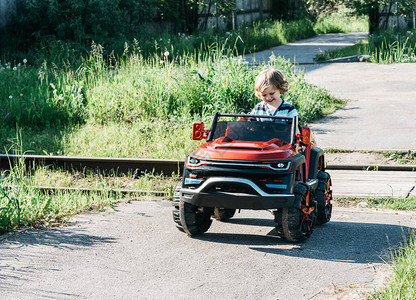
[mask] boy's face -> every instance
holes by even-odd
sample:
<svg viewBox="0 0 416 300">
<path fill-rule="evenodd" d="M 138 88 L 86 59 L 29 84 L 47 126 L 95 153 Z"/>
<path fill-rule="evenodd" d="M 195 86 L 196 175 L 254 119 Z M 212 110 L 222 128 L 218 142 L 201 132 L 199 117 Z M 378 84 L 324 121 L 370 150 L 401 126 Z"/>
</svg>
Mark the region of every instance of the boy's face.
<svg viewBox="0 0 416 300">
<path fill-rule="evenodd" d="M 261 92 L 259 92 L 257 93 L 258 97 L 268 104 L 275 105 L 273 104 L 277 104 L 280 100 L 280 91 L 274 87 L 273 86 L 269 86 Z"/>
</svg>

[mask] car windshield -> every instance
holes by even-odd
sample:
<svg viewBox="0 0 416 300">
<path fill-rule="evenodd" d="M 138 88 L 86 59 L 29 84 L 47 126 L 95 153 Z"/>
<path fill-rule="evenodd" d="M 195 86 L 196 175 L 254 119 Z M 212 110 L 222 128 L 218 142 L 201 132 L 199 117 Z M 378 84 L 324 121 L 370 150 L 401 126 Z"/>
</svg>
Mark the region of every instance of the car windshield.
<svg viewBox="0 0 416 300">
<path fill-rule="evenodd" d="M 287 143 L 292 143 L 292 119 L 279 119 L 274 121 L 219 121 L 216 125 L 213 137 L 215 139 L 222 137 L 226 137 L 230 140 L 239 141 L 246 141 L 265 142 L 276 138 L 284 141 Z"/>
</svg>

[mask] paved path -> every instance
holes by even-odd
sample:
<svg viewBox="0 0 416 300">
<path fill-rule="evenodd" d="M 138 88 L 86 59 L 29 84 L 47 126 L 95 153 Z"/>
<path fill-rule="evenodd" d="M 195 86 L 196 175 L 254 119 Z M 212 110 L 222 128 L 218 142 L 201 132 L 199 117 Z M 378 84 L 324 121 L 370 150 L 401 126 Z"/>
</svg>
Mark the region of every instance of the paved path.
<svg viewBox="0 0 416 300">
<path fill-rule="evenodd" d="M 119 205 L 114 212 L 76 216 L 77 224 L 66 228 L 55 228 L 24 233 L 0 240 L 0 299 L 283 299 L 287 300 L 294 299 L 358 299 L 359 292 L 370 292 L 381 283 L 384 252 L 388 247 L 397 245 L 402 239 L 402 233 L 415 226 L 416 217 L 414 213 L 335 208 L 332 221 L 316 228 L 312 236 L 305 243 L 293 244 L 276 238 L 272 214 L 266 211 L 243 211 L 226 223 L 215 221 L 208 232 L 201 237 L 191 238 L 176 229 L 172 219 L 170 201 L 153 202 L 135 202 Z"/>
<path fill-rule="evenodd" d="M 416 150 L 416 63 L 385 65 L 366 63 L 337 63 L 305 66 L 305 76 L 306 80 L 330 91 L 334 96 L 344 99 L 350 99 L 345 108 L 337 110 L 334 114 L 325 117 L 310 125 L 316 135 L 318 144 L 324 148 L 328 148 L 352 150 Z"/>
<path fill-rule="evenodd" d="M 413 172 L 389 171 L 364 171 L 330 170 L 329 173 L 330 173 L 333 185 L 333 195 L 335 200 L 342 198 L 363 198 L 365 199 L 369 197 L 380 198 L 387 198 L 391 197 L 398 198 L 400 197 L 405 198 L 409 196 L 416 197 L 416 170 Z"/>
<path fill-rule="evenodd" d="M 267 62 L 272 54 L 283 57 L 293 63 L 300 64 L 310 64 L 314 63 L 314 59 L 317 54 L 327 51 L 354 45 L 358 41 L 364 40 L 368 38 L 368 33 L 364 32 L 360 32 L 356 33 L 340 33 L 321 35 L 287 44 L 244 56 L 246 60 L 254 64 Z"/>
</svg>

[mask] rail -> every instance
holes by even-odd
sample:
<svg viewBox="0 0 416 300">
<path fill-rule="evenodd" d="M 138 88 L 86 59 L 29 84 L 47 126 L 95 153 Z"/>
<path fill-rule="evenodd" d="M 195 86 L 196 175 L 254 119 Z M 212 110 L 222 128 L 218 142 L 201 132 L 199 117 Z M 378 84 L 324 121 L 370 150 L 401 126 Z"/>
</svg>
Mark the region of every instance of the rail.
<svg viewBox="0 0 416 300">
<path fill-rule="evenodd" d="M 19 165 L 34 166 L 52 166 L 71 171 L 82 171 L 87 170 L 98 171 L 104 173 L 111 172 L 111 176 L 115 172 L 119 174 L 139 174 L 142 172 L 150 172 L 167 175 L 176 174 L 182 174 L 184 164 L 184 160 L 162 159 L 143 159 L 121 158 L 84 157 L 62 156 L 30 155 L 12 155 L 0 154 L 0 169 L 10 169 L 11 166 Z M 370 172 L 360 172 L 357 175 L 357 171 L 396 171 L 399 177 L 398 180 L 404 176 L 406 178 L 413 175 L 405 175 L 399 172 L 416 172 L 416 165 L 377 165 L 373 164 L 369 165 L 365 164 L 327 164 L 326 170 L 334 170 L 335 175 L 337 170 L 345 171 L 352 176 L 364 177 L 363 181 L 369 182 L 367 177 L 370 176 L 374 182 L 374 176 L 378 174 L 382 176 L 383 172 L 377 172 L 370 174 Z M 150 195 L 153 196 L 168 196 L 170 192 L 166 191 L 133 190 L 125 189 L 105 189 L 74 187 L 53 187 L 39 186 L 34 188 L 46 193 L 61 191 L 77 191 L 85 193 L 116 193 L 125 195 L 136 196 Z M 350 188 L 348 188 L 348 197 L 354 196 L 359 197 L 360 195 L 356 193 L 351 194 Z M 408 194 L 408 197 L 414 188 L 414 184 L 409 184 L 413 187 Z M 376 182 L 381 180 L 375 179 Z M 338 187 L 342 190 L 344 188 Z"/>
<path fill-rule="evenodd" d="M 121 173 L 153 172 L 155 174 L 160 174 L 171 175 L 172 173 L 181 174 L 183 170 L 184 160 L 166 159 L 148 159 L 126 158 L 87 157 L 63 156 L 31 155 L 22 155 L 0 154 L 0 168 L 4 170 L 16 165 L 23 163 L 27 166 L 52 166 L 75 171 L 81 171 L 86 169 L 106 172 L 109 171 L 115 171 Z M 416 171 L 416 165 L 403 165 L 349 164 L 326 164 L 326 170 L 356 170 L 379 171 Z"/>
</svg>

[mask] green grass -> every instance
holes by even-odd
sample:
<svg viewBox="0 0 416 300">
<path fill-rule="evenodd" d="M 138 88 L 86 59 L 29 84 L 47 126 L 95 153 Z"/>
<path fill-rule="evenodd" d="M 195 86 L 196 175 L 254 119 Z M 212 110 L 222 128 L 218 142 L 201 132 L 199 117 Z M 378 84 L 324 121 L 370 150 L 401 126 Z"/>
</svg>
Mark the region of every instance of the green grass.
<svg viewBox="0 0 416 300">
<path fill-rule="evenodd" d="M 339 206 L 354 207 L 364 203 L 366 208 L 388 209 L 399 210 L 416 210 L 416 196 L 410 196 L 408 197 L 389 197 L 377 198 L 371 197 L 366 199 L 358 198 L 347 198 L 337 199 L 336 202 Z"/>
<path fill-rule="evenodd" d="M 68 221 L 69 217 L 73 214 L 88 210 L 100 210 L 111 205 L 117 198 L 110 193 L 90 194 L 85 194 L 81 192 L 64 192 L 60 191 L 48 193 L 43 193 L 37 189 L 33 188 L 33 183 L 32 178 L 27 172 L 21 165 L 7 173 L 1 172 L 0 193 L 0 234 L 21 227 L 33 227 L 50 226 L 62 224 Z"/>
<path fill-rule="evenodd" d="M 416 276 L 416 237 L 414 231 L 401 247 L 391 252 L 391 257 L 392 265 L 391 267 L 393 274 L 386 287 L 375 292 L 369 297 L 372 299 L 390 299 L 411 300 L 416 298 L 416 288 L 415 284 Z"/>
<path fill-rule="evenodd" d="M 375 291 L 365 299 L 373 299 L 382 300 L 389 299 L 393 300 L 398 299 L 415 299 L 416 295 L 416 287 L 415 283 L 416 277 L 416 246 L 415 231 L 411 232 L 409 237 L 405 237 L 405 241 L 402 246 L 389 252 L 390 258 L 391 268 L 393 272 L 392 276 L 384 287 Z M 368 208 L 372 208 L 414 211 L 416 210 L 416 196 L 405 198 L 404 197 L 398 198 L 371 198 L 365 199 L 367 209 Z M 337 199 L 336 203 L 339 205 L 355 206 L 359 203 L 363 202 L 363 199 Z"/>
<path fill-rule="evenodd" d="M 368 27 L 368 18 L 364 17 L 349 17 L 342 14 L 335 14 L 327 16 L 318 19 L 314 26 L 314 31 L 318 34 L 334 33 L 351 32 L 368 32 L 369 28 Z"/>
<path fill-rule="evenodd" d="M 318 55 L 315 59 L 317 61 L 322 61 L 342 57 L 357 55 L 370 55 L 370 60 L 373 62 L 382 64 L 401 63 L 409 63 L 416 62 L 416 30 L 406 31 L 398 31 L 388 30 L 386 31 L 380 31 L 370 36 L 368 41 L 360 42 L 353 46 L 326 52 Z"/>
<path fill-rule="evenodd" d="M 393 210 L 415 210 L 416 208 L 416 197 L 407 197 L 409 198 L 401 197 L 396 198 L 390 197 L 386 198 L 371 198 L 367 199 L 370 208 L 395 209 Z"/>
<path fill-rule="evenodd" d="M 106 62 L 100 47 L 95 46 L 84 63 L 75 71 L 69 68 L 55 69 L 44 64 L 36 71 L 34 67 L 25 66 L 22 71 L 9 69 L 0 74 L 7 87 L 3 89 L 3 96 L 10 94 L 9 101 L 0 104 L 0 113 L 3 117 L 3 125 L 0 131 L 0 136 L 5 150 L 11 147 L 16 130 L 15 123 L 22 134 L 23 152 L 43 154 L 163 158 L 183 158 L 196 144 L 189 140 L 191 123 L 198 119 L 209 122 L 215 111 L 232 112 L 249 112 L 259 100 L 253 95 L 255 77 L 261 69 L 272 67 L 282 69 L 290 84 L 290 91 L 284 98 L 295 105 L 305 124 L 343 105 L 344 101 L 331 97 L 328 92 L 306 82 L 302 73 L 293 72 L 293 65 L 278 57 L 272 58 L 270 64 L 252 68 L 243 60 L 230 54 L 229 49 L 219 49 L 217 45 L 213 45 L 212 51 L 203 55 L 193 55 L 176 57 L 167 53 L 147 59 L 136 53 L 112 61 L 111 66 Z M 22 107 L 33 106 L 32 113 Z M 26 80 L 19 83 L 19 77 L 26 76 Z M 21 101 L 13 100 L 19 92 Z M 14 85 L 6 83 L 11 78 L 15 81 Z"/>
<path fill-rule="evenodd" d="M 38 167 L 31 171 L 31 185 L 39 187 L 58 187 L 81 188 L 96 189 L 117 190 L 121 189 L 126 190 L 132 190 L 139 191 L 146 196 L 146 191 L 159 191 L 169 193 L 170 189 L 175 187 L 180 178 L 179 174 L 155 174 L 147 172 L 143 173 L 123 174 L 119 174 L 115 171 L 103 173 L 90 170 L 84 171 L 75 171 L 71 172 L 63 170 L 44 167 Z"/>
<path fill-rule="evenodd" d="M 315 61 L 322 61 L 329 60 L 337 58 L 344 57 L 359 55 L 368 55 L 370 54 L 370 50 L 368 45 L 368 41 L 361 41 L 363 42 L 359 42 L 352 46 L 340 49 L 337 49 L 325 52 L 316 56 Z"/>
<path fill-rule="evenodd" d="M 102 174 L 90 171 L 78 172 L 70 172 L 50 169 L 46 167 L 28 168 L 24 167 L 24 161 L 20 160 L 19 164 L 9 172 L 2 172 L 0 175 L 2 179 L 0 183 L 0 234 L 22 227 L 32 227 L 37 228 L 47 226 L 55 226 L 67 223 L 72 215 L 87 211 L 100 211 L 112 206 L 126 197 L 130 197 L 114 191 L 119 189 L 144 191 L 134 197 L 150 195 L 150 191 L 163 191 L 170 195 L 179 179 L 178 174 L 156 175 L 151 173 L 123 175 L 117 174 Z M 56 187 L 83 188 L 98 189 L 102 191 L 86 193 L 78 190 L 65 191 L 59 190 L 46 193 L 35 187 Z"/>
<path fill-rule="evenodd" d="M 414 151 L 408 150 L 410 151 L 404 152 L 390 151 L 381 153 L 387 158 L 395 161 L 399 164 L 403 164 L 416 165 L 416 152 Z"/>
</svg>

